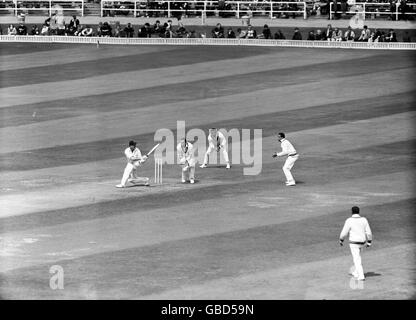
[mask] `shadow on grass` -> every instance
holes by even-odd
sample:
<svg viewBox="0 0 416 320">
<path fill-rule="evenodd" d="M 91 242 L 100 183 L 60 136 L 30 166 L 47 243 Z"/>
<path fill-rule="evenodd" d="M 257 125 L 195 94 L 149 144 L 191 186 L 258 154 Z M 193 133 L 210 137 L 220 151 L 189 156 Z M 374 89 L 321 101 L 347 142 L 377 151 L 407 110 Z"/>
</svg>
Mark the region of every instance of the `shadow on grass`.
<svg viewBox="0 0 416 320">
<path fill-rule="evenodd" d="M 366 275 L 365 276 L 366 278 L 371 277 L 377 277 L 382 275 L 382 274 L 374 272 L 368 272 L 364 274 Z"/>
</svg>

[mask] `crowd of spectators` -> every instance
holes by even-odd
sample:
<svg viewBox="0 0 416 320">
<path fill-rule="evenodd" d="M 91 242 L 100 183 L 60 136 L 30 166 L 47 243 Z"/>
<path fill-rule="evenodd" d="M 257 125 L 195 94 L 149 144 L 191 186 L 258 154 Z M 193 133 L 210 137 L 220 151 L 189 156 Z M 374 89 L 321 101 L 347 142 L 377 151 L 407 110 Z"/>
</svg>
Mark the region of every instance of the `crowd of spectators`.
<svg viewBox="0 0 416 320">
<path fill-rule="evenodd" d="M 323 41 L 349 41 L 372 42 L 398 42 L 395 31 L 391 28 L 388 32 L 377 30 L 378 29 L 371 30 L 365 25 L 358 35 L 354 31 L 350 26 L 344 31 L 336 27 L 334 28 L 329 24 L 324 32 L 319 29 L 309 31 L 307 39 L 303 39 L 299 28 L 295 28 L 292 35 L 287 39 L 294 40 Z M 281 40 L 286 38 L 280 29 L 273 34 L 267 24 L 265 24 L 261 32 L 257 36 L 257 32 L 250 24 L 245 31 L 241 28 L 238 28 L 236 34 L 231 27 L 224 33 L 224 29 L 219 22 L 211 32 L 212 38 L 235 38 L 258 39 L 274 39 Z M 411 40 L 408 32 L 405 32 L 403 38 L 403 42 L 411 42 Z"/>
<path fill-rule="evenodd" d="M 407 15 L 407 13 L 414 13 L 416 14 L 414 6 L 410 6 L 409 3 L 414 3 L 414 1 L 404 0 L 357 0 L 353 2 L 346 0 L 315 0 L 308 9 L 308 15 L 314 16 L 319 15 L 328 15 L 329 20 L 329 15 L 330 3 L 333 2 L 332 7 L 333 19 L 339 19 L 343 17 L 351 17 L 346 14 L 351 11 L 355 12 L 358 8 L 355 3 L 359 3 L 362 7 L 361 3 L 366 3 L 365 10 L 367 14 L 371 18 L 375 18 L 381 16 L 380 13 L 384 13 L 383 16 L 391 20 L 396 20 L 396 7 L 399 13 L 398 20 L 405 20 L 414 19 L 413 15 Z M 376 5 L 370 5 L 372 4 L 378 4 Z M 384 14 L 389 12 L 390 14 Z M 379 5 L 384 4 L 386 5 Z"/>
<path fill-rule="evenodd" d="M 147 23 L 136 28 L 130 23 L 123 27 L 118 21 L 112 25 L 107 22 L 101 22 L 94 28 L 88 25 L 83 26 L 75 15 L 67 24 L 55 24 L 54 17 L 52 16 L 44 22 L 40 30 L 36 24 L 29 29 L 22 22 L 16 27 L 10 24 L 7 30 L 7 35 L 38 35 L 42 36 L 51 35 L 114 37 L 125 37 L 130 38 L 134 37 L 145 38 L 155 37 L 170 38 L 195 38 L 199 37 L 251 39 L 280 39 L 318 41 L 350 41 L 373 42 L 398 42 L 395 31 L 392 29 L 385 31 L 375 29 L 371 30 L 366 25 L 358 32 L 348 26 L 344 31 L 337 27 L 333 27 L 329 23 L 326 29 L 309 30 L 307 37 L 303 37 L 299 28 L 295 28 L 292 34 L 286 37 L 280 29 L 276 30 L 274 34 L 266 23 L 261 30 L 256 30 L 251 24 L 244 28 L 237 28 L 235 31 L 231 26 L 226 29 L 219 23 L 211 30 L 211 34 L 201 33 L 197 33 L 193 30 L 188 30 L 180 20 L 175 27 L 170 19 L 163 23 L 158 20 L 153 24 Z M 405 31 L 402 42 L 411 42 L 409 33 Z"/>
<path fill-rule="evenodd" d="M 238 28 L 235 30 L 229 26 L 226 31 L 220 22 L 212 29 L 210 34 L 205 32 L 199 34 L 192 29 L 187 29 L 180 19 L 175 27 L 171 19 L 163 23 L 158 20 L 153 24 L 146 22 L 144 25 L 135 27 L 130 23 L 124 26 L 117 22 L 110 24 L 107 22 L 101 22 L 96 26 L 82 25 L 79 19 L 74 15 L 67 24 L 64 16 L 55 13 L 46 19 L 40 29 L 36 24 L 29 28 L 22 22 L 17 26 L 9 25 L 7 29 L 7 35 L 36 35 L 45 36 L 50 35 L 75 36 L 122 37 L 126 37 L 130 38 L 134 37 L 145 38 L 155 37 L 170 38 L 194 38 L 198 37 L 254 39 L 281 39 L 319 41 L 350 41 L 373 42 L 398 42 L 395 31 L 392 29 L 385 31 L 375 29 L 371 30 L 366 25 L 358 32 L 349 26 L 344 30 L 334 27 L 329 23 L 325 29 L 310 30 L 306 37 L 303 37 L 299 28 L 295 28 L 292 34 L 286 37 L 280 29 L 273 33 L 266 23 L 261 30 L 256 30 L 252 25 L 248 24 L 246 28 Z M 411 42 L 409 33 L 405 32 L 402 38 L 402 42 Z"/>
<path fill-rule="evenodd" d="M 273 7 L 273 16 L 276 18 L 294 18 L 302 16 L 303 7 L 295 3 L 284 3 L 288 0 L 233 0 L 229 2 L 222 0 L 217 1 L 199 2 L 192 1 L 188 2 L 170 2 L 169 9 L 171 12 L 172 17 L 180 19 L 184 17 L 201 15 L 202 10 L 207 10 L 207 16 L 216 14 L 221 17 L 228 17 L 230 16 L 240 18 L 245 15 L 252 16 L 262 15 L 269 16 L 271 8 L 270 2 Z M 396 5 L 400 14 L 398 18 L 400 20 L 415 19 L 410 15 L 405 15 L 412 12 L 416 14 L 414 6 L 409 6 L 408 3 L 415 3 L 410 0 L 358 0 L 354 1 L 344 0 L 306 0 L 307 8 L 307 16 L 312 16 L 327 15 L 329 18 L 330 4 L 332 1 L 333 18 L 338 19 L 342 17 L 350 17 L 346 14 L 354 9 L 355 3 L 385 3 L 385 6 L 376 6 L 366 5 L 366 11 L 377 13 L 382 12 L 391 12 L 391 15 L 384 15 L 389 19 L 396 20 Z M 136 11 L 137 16 L 152 17 L 166 17 L 168 9 L 168 3 L 164 1 L 148 0 L 144 0 L 137 4 Z M 104 3 L 104 16 L 126 16 L 134 13 L 134 4 L 130 3 L 113 1 Z M 301 0 L 291 0 L 288 2 L 297 2 Z M 237 2 L 241 2 L 238 6 L 237 11 Z"/>
</svg>

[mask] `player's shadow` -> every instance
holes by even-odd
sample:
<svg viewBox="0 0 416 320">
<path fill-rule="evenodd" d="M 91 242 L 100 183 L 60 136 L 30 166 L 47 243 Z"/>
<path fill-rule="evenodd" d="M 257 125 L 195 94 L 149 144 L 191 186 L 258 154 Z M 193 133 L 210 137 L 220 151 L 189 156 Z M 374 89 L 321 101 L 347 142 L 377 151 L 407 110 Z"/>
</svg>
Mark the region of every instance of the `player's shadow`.
<svg viewBox="0 0 416 320">
<path fill-rule="evenodd" d="M 369 272 L 365 273 L 365 275 L 366 279 L 368 277 L 377 277 L 382 275 L 382 274 L 374 272 Z"/>
</svg>

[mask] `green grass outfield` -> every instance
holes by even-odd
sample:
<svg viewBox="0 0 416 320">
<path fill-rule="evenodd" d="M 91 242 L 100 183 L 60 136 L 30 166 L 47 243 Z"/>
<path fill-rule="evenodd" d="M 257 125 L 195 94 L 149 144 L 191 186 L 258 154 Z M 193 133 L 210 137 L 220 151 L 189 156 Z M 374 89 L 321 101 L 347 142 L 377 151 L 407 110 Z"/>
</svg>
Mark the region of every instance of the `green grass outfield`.
<svg viewBox="0 0 416 320">
<path fill-rule="evenodd" d="M 0 294 L 3 299 L 379 299 L 409 299 L 415 295 L 414 179 L 415 153 L 415 52 L 404 51 L 194 46 L 126 46 L 2 43 L 0 49 Z M 130 139 L 135 139 L 143 152 L 154 146 L 154 132 L 160 128 L 171 128 L 175 133 L 177 120 L 186 121 L 187 128 L 262 129 L 262 172 L 255 176 L 243 176 L 243 165 L 236 164 L 228 171 L 218 166 L 196 170 L 197 184 L 180 184 L 180 166 L 164 165 L 164 185 L 117 189 L 125 164 L 122 152 Z M 363 253 L 363 263 L 367 278 L 362 288 L 357 287 L 348 274 L 352 261 L 348 248 L 338 246 L 339 232 L 353 205 L 358 205 L 370 222 L 374 235 L 374 246 Z M 280 147 L 273 135 L 283 130 L 301 155 L 293 170 L 299 185 L 289 188 L 284 185 L 283 160 L 270 157 Z M 51 290 L 49 267 L 60 264 L 64 270 L 64 290 Z M 141 175 L 154 177 L 152 158 L 141 169 Z"/>
</svg>

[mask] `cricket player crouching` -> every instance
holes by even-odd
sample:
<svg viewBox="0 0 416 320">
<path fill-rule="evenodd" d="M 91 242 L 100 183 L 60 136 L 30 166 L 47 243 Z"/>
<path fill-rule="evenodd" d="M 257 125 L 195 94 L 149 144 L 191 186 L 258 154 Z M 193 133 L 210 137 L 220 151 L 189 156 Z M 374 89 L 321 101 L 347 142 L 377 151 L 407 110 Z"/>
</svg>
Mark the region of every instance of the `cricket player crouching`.
<svg viewBox="0 0 416 320">
<path fill-rule="evenodd" d="M 127 159 L 127 164 L 124 170 L 123 176 L 120 184 L 116 185 L 117 188 L 125 188 L 128 181 L 134 184 L 139 184 L 141 183 L 145 185 L 149 185 L 149 178 L 145 177 L 137 177 L 137 171 L 138 167 L 148 159 L 147 155 L 142 156 L 140 150 L 136 146 L 136 141 L 129 141 L 129 147 L 125 149 L 124 153 Z"/>
<path fill-rule="evenodd" d="M 215 128 L 210 128 L 209 131 L 208 140 L 209 146 L 206 152 L 204 157 L 204 161 L 200 168 L 206 168 L 208 163 L 208 157 L 215 149 L 217 152 L 222 151 L 224 159 L 226 163 L 226 169 L 230 169 L 230 164 L 227 149 L 228 149 L 227 144 L 227 140 L 223 134 L 218 130 Z"/>
<path fill-rule="evenodd" d="M 195 170 L 195 165 L 194 152 L 193 145 L 184 138 L 182 138 L 180 142 L 177 146 L 177 151 L 178 161 L 181 166 L 182 164 L 182 183 L 186 183 L 187 179 L 186 179 L 189 175 L 189 180 L 192 185 L 196 181 L 194 180 Z"/>
</svg>

